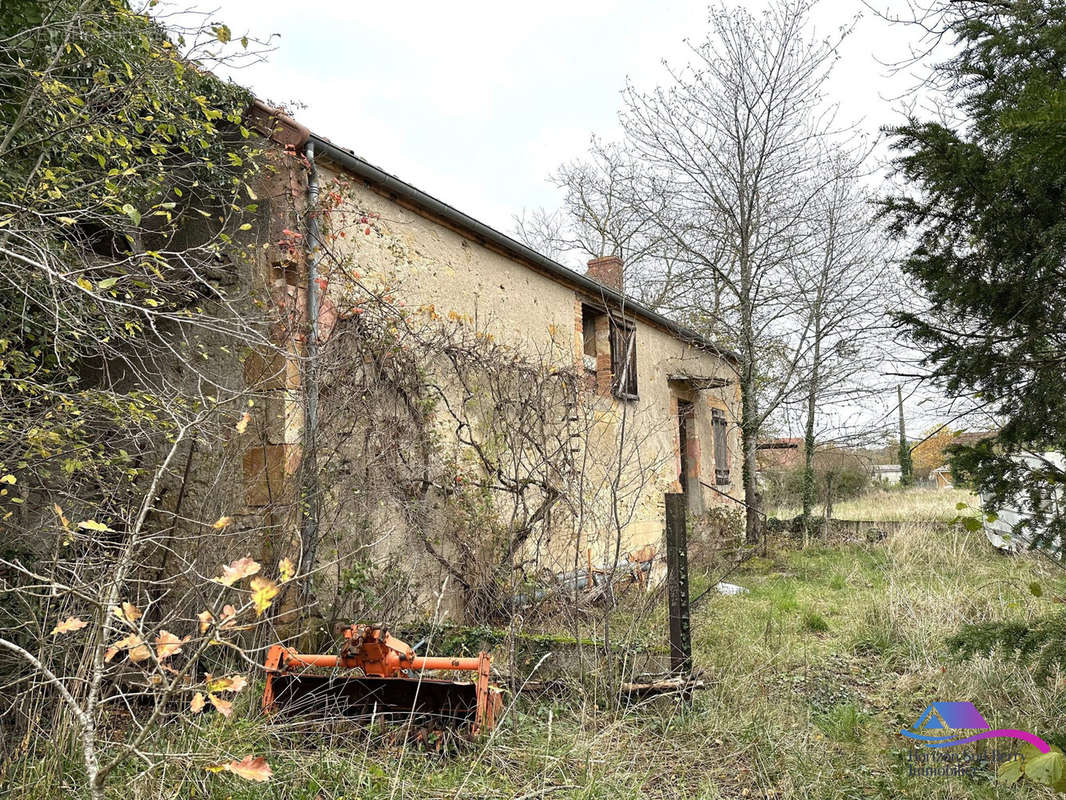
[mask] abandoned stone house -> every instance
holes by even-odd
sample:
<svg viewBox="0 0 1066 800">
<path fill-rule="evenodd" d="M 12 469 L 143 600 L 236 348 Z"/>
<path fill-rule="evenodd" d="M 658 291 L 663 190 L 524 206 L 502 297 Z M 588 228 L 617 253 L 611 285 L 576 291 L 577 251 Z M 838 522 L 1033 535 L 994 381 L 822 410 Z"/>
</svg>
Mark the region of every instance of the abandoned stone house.
<svg viewBox="0 0 1066 800">
<path fill-rule="evenodd" d="M 735 377 L 736 358 L 727 350 L 625 296 L 622 261 L 613 256 L 593 259 L 584 275 L 567 268 L 311 132 L 278 111 L 257 103 L 250 113 L 254 126 L 274 144 L 278 170 L 259 187 L 268 253 L 262 267 L 266 281 L 315 321 L 320 343 L 361 313 L 344 296 L 346 280 L 373 272 L 391 282 L 399 304 L 445 322 L 453 319 L 477 328 L 477 333 L 542 360 L 549 369 L 575 376 L 573 398 L 586 422 L 580 465 L 581 475 L 600 474 L 597 504 L 611 506 L 606 513 L 589 515 L 580 544 L 558 537 L 552 546 L 558 553 L 579 546 L 581 558 L 606 563 L 615 554 L 660 544 L 664 522 L 664 492 L 686 492 L 691 513 L 734 504 L 730 497 L 740 497 L 739 391 Z M 280 389 L 288 394 L 270 442 L 250 447 L 244 457 L 246 504 L 265 504 L 270 482 L 281 483 L 298 471 L 308 422 L 297 399 L 307 392 L 305 370 L 293 363 L 283 368 Z M 331 246 L 360 271 L 343 273 L 316 250 L 323 232 L 305 226 L 309 206 L 328 194 L 333 200 L 332 214 L 354 218 L 358 235 L 334 237 Z M 349 496 L 333 492 L 319 516 L 343 527 Z M 371 526 L 376 533 L 403 528 L 386 504 L 380 504 Z M 276 245 L 301 230 L 311 239 L 295 260 Z M 438 565 L 409 544 L 398 545 L 408 562 L 423 571 Z M 320 420 L 325 420 L 337 394 L 322 388 Z M 462 436 L 462 424 L 441 426 L 444 437 Z M 574 424 L 578 411 L 560 408 L 556 417 Z M 573 553 L 555 560 L 556 570 L 573 560 Z M 615 470 L 625 481 L 610 478 Z"/>
</svg>

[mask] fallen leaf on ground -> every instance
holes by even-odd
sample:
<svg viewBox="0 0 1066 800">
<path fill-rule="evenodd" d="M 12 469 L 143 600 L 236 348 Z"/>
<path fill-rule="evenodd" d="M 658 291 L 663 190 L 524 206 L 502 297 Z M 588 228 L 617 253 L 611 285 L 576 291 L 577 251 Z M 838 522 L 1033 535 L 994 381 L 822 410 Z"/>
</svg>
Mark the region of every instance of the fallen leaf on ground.
<svg viewBox="0 0 1066 800">
<path fill-rule="evenodd" d="M 265 782 L 271 778 L 272 774 L 271 768 L 263 757 L 254 757 L 249 755 L 239 762 L 232 761 L 224 765 L 224 769 L 250 781 Z"/>
</svg>

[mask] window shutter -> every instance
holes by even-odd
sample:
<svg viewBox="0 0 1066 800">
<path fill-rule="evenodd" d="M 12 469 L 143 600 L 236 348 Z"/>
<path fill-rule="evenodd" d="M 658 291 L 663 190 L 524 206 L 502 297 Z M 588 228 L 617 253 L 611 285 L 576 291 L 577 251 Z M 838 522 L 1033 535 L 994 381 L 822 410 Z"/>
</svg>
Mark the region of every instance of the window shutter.
<svg viewBox="0 0 1066 800">
<path fill-rule="evenodd" d="M 610 324 L 610 341 L 612 380 L 612 389 L 616 396 L 625 399 L 637 399 L 638 392 L 636 346 L 636 331 L 632 325 L 617 322 L 612 318 Z"/>
<path fill-rule="evenodd" d="M 715 482 L 719 485 L 728 484 L 730 480 L 730 474 L 727 441 L 727 423 L 724 411 L 717 409 L 712 409 L 712 420 L 715 470 Z"/>
</svg>

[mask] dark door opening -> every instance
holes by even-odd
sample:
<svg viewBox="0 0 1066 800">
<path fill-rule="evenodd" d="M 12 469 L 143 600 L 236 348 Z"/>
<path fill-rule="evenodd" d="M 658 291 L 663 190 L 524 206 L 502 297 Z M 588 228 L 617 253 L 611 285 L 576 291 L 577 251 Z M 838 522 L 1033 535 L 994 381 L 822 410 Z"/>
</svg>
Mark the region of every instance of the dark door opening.
<svg viewBox="0 0 1066 800">
<path fill-rule="evenodd" d="M 680 463 L 678 480 L 681 488 L 681 492 L 688 495 L 689 491 L 688 483 L 690 475 L 689 454 L 689 446 L 694 410 L 694 404 L 688 401 L 678 400 L 678 427 Z"/>
</svg>

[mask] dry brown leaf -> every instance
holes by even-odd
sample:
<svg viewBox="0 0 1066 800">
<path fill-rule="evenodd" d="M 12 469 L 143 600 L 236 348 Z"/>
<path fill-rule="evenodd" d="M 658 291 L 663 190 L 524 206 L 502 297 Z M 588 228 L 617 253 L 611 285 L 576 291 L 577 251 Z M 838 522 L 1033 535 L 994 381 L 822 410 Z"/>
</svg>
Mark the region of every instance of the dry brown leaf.
<svg viewBox="0 0 1066 800">
<path fill-rule="evenodd" d="M 131 634 L 116 642 L 105 651 L 105 661 L 110 662 L 119 651 L 126 649 L 138 647 L 142 647 L 143 643 L 139 636 L 135 634 Z M 138 649 L 138 657 L 140 657 L 142 651 Z M 143 658 L 138 659 L 143 661 Z"/>
<path fill-rule="evenodd" d="M 148 660 L 151 656 L 151 651 L 147 644 L 141 643 L 133 646 L 129 648 L 128 657 L 135 663 L 139 663 Z M 141 642 L 139 638 L 136 641 Z"/>
<path fill-rule="evenodd" d="M 250 755 L 239 761 L 232 761 L 224 765 L 224 769 L 250 781 L 265 782 L 271 778 L 273 772 L 264 757 L 254 757 Z"/>
<path fill-rule="evenodd" d="M 200 621 L 199 626 L 200 633 L 204 633 L 208 630 L 214 619 L 212 612 L 205 610 L 198 613 L 197 616 Z"/>
<path fill-rule="evenodd" d="M 89 624 L 74 616 L 68 616 L 65 620 L 57 624 L 51 632 L 51 635 L 63 634 L 73 632 L 84 628 Z"/>
<path fill-rule="evenodd" d="M 214 580 L 226 586 L 231 586 L 240 579 L 253 575 L 259 572 L 260 568 L 260 564 L 248 557 L 235 560 L 231 564 L 223 566 L 222 571 L 222 575 Z"/>
<path fill-rule="evenodd" d="M 188 636 L 185 640 L 180 639 L 175 635 L 164 629 L 158 635 L 155 640 L 158 660 L 163 660 L 181 651 L 183 643 L 188 642 Z"/>
<path fill-rule="evenodd" d="M 212 694 L 209 694 L 210 701 L 217 711 L 227 718 L 232 714 L 232 703 L 222 699 Z"/>
<path fill-rule="evenodd" d="M 193 697 L 190 703 L 190 711 L 195 714 L 197 714 L 201 712 L 205 706 L 205 700 L 204 695 L 200 692 L 196 692 Z"/>
<path fill-rule="evenodd" d="M 236 624 L 235 618 L 237 615 L 237 611 L 235 607 L 229 603 L 223 606 L 222 617 L 222 621 L 219 627 L 222 629 L 233 628 Z"/>
<path fill-rule="evenodd" d="M 211 526 L 216 530 L 222 530 L 230 526 L 233 522 L 233 518 L 230 516 L 222 516 Z"/>
<path fill-rule="evenodd" d="M 59 519 L 61 524 L 63 528 L 69 530 L 70 528 L 70 522 L 68 518 L 66 518 L 61 507 L 57 504 L 53 504 L 53 509 L 55 513 Z"/>
<path fill-rule="evenodd" d="M 122 615 L 128 622 L 133 623 L 143 616 L 143 613 L 135 606 L 127 602 L 121 603 Z"/>
<path fill-rule="evenodd" d="M 249 412 L 244 412 L 235 426 L 236 433 L 244 433 L 246 430 L 251 419 L 251 416 Z"/>
<path fill-rule="evenodd" d="M 259 577 L 254 577 L 250 583 L 252 593 L 251 598 L 258 617 L 271 605 L 273 599 L 279 592 L 279 588 L 275 582 L 267 578 Z"/>
</svg>

